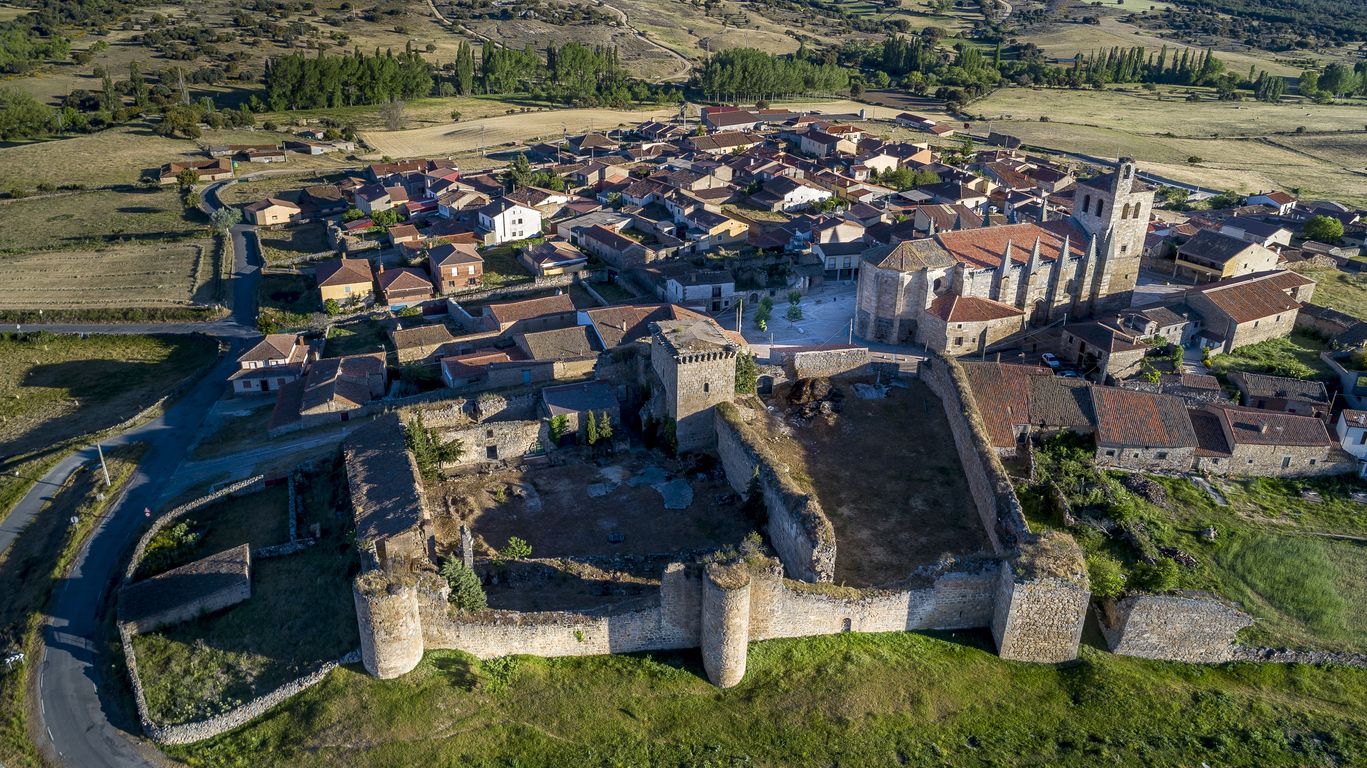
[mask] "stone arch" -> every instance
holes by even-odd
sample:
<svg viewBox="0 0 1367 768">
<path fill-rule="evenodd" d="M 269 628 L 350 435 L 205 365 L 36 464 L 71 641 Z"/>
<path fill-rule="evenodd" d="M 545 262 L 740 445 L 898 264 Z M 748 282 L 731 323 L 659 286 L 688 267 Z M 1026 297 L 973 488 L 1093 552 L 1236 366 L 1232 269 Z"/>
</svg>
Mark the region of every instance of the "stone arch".
<svg viewBox="0 0 1367 768">
<path fill-rule="evenodd" d="M 1029 323 L 1033 326 L 1040 326 L 1044 325 L 1048 322 L 1049 308 L 1047 302 L 1043 299 L 1037 299 L 1032 306 Z"/>
<path fill-rule="evenodd" d="M 1091 205 L 1091 198 L 1090 194 L 1086 194 L 1088 195 L 1084 195 L 1082 206 L 1082 210 L 1084 214 L 1090 209 Z"/>
<path fill-rule="evenodd" d="M 1095 217 L 1101 217 L 1103 214 L 1105 203 L 1103 199 L 1099 198 L 1096 200 L 1095 213 Z"/>
<path fill-rule="evenodd" d="M 1123 207 L 1121 219 L 1126 219 L 1131 218 L 1131 203 L 1125 203 Z"/>
</svg>

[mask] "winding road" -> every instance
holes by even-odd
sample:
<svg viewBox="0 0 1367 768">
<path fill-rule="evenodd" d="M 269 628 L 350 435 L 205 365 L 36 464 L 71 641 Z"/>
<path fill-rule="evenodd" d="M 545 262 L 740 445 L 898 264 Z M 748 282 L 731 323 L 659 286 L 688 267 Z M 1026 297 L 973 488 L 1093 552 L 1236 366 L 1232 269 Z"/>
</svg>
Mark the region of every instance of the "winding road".
<svg viewBox="0 0 1367 768">
<path fill-rule="evenodd" d="M 142 460 L 120 496 L 97 525 L 52 596 L 38 654 L 36 717 L 37 746 L 49 762 L 74 768 L 137 768 L 166 764 L 153 747 L 139 738 L 137 722 L 128 722 L 121 706 L 111 700 L 103 678 L 111 666 L 101 651 L 102 632 L 109 604 L 107 597 L 121 571 L 121 559 L 146 525 L 145 509 L 159 509 L 209 410 L 221 396 L 241 350 L 260 335 L 255 329 L 261 257 L 247 234 L 253 227 L 241 223 L 230 231 L 234 246 L 233 311 L 228 318 L 214 323 L 196 324 L 87 325 L 23 324 L 25 330 L 43 329 L 58 332 L 122 333 L 202 333 L 225 340 L 229 351 L 159 418 L 132 428 L 103 442 L 106 447 L 140 441 L 147 446 Z M 0 551 L 4 550 L 77 468 L 96 457 L 92 446 L 71 454 L 53 467 L 17 505 L 0 525 Z M 217 193 L 223 184 L 212 184 L 203 191 L 209 208 L 221 206 Z"/>
</svg>

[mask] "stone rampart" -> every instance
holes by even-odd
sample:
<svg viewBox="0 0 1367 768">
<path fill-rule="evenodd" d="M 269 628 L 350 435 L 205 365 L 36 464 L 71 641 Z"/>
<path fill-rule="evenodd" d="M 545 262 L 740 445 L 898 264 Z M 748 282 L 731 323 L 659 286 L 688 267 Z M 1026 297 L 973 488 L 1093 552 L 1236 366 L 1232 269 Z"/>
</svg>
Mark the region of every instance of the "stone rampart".
<svg viewBox="0 0 1367 768">
<path fill-rule="evenodd" d="M 448 442 L 459 441 L 464 449 L 459 459 L 443 466 L 448 468 L 492 462 L 515 460 L 544 449 L 550 443 L 548 423 L 538 420 L 519 420 L 476 423 L 457 428 L 443 428 L 438 431 L 441 439 Z"/>
<path fill-rule="evenodd" d="M 1110 650 L 1116 654 L 1155 659 L 1200 663 L 1218 663 L 1233 660 L 1237 633 L 1254 622 L 1249 615 L 1212 595 L 1194 593 L 1182 595 L 1132 595 L 1117 601 L 1107 601 L 1100 613 L 1100 625 Z"/>
<path fill-rule="evenodd" d="M 1000 656 L 1012 660 L 1052 663 L 1076 658 L 1090 597 L 1085 564 L 1081 550 L 1072 538 L 1063 533 L 1051 533 L 1021 544 L 1018 556 L 1004 564 L 998 575 L 991 628 Z"/>
<path fill-rule="evenodd" d="M 744 420 L 740 409 L 730 402 L 716 406 L 714 419 L 717 436 L 717 451 L 729 483 L 740 494 L 747 494 L 756 478 L 766 511 L 769 538 L 785 569 L 793 578 L 813 582 L 831 582 L 834 576 L 836 552 L 835 530 L 815 497 L 801 488 L 767 456 L 758 448 L 759 442 Z"/>
<path fill-rule="evenodd" d="M 358 576 L 353 583 L 353 593 L 359 628 L 362 662 L 369 673 L 382 679 L 397 677 L 413 669 L 421 659 L 424 649 L 423 631 L 419 608 L 418 587 L 412 576 L 402 577 L 378 571 L 369 571 Z"/>
<path fill-rule="evenodd" d="M 995 552 L 1002 554 L 1030 535 L 1023 511 L 1007 474 L 992 446 L 971 389 L 961 366 L 954 359 L 933 355 L 921 365 L 920 376 L 939 398 L 943 406 L 953 435 L 956 448 L 976 506 Z"/>
<path fill-rule="evenodd" d="M 714 563 L 706 567 L 702 588 L 702 609 L 700 639 L 702 661 L 708 676 L 719 687 L 731 687 L 741 682 L 746 669 L 752 605 L 750 592 L 752 579 L 749 568 L 743 563 L 725 566 Z"/>
<path fill-rule="evenodd" d="M 866 372 L 869 364 L 869 351 L 866 347 L 843 346 L 829 349 L 794 348 L 782 351 L 784 371 L 793 379 L 823 377 L 852 376 L 861 375 Z"/>
</svg>

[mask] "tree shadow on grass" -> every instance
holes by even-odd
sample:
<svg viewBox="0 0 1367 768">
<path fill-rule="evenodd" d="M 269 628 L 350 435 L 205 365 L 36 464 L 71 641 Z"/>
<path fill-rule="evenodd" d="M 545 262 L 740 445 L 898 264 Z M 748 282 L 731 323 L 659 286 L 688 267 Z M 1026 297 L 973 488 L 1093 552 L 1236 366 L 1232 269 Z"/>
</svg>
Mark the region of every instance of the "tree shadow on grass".
<svg viewBox="0 0 1367 768">
<path fill-rule="evenodd" d="M 78 402 L 80 407 L 57 418 L 36 422 L 31 429 L 9 440 L 0 442 L 0 456 L 10 457 L 44 449 L 74 437 L 110 427 L 134 414 L 130 409 L 104 407 L 116 400 L 131 386 L 143 386 L 161 366 L 157 363 L 95 359 L 37 365 L 32 368 L 20 383 L 21 393 L 23 388 L 46 388 L 65 390 L 66 396 Z"/>
</svg>

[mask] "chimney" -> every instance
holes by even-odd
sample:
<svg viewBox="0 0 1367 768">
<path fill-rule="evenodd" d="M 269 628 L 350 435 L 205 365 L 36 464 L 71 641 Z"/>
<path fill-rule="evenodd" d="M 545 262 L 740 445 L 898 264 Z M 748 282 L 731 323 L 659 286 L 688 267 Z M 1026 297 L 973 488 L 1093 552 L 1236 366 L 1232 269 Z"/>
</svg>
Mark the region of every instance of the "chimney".
<svg viewBox="0 0 1367 768">
<path fill-rule="evenodd" d="M 1260 434 L 1266 434 L 1269 429 L 1269 425 L 1265 422 L 1260 425 L 1259 430 Z"/>
</svg>

